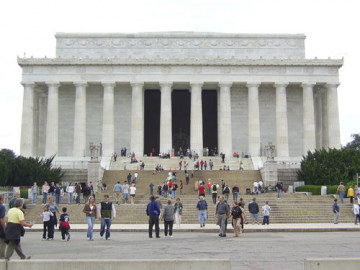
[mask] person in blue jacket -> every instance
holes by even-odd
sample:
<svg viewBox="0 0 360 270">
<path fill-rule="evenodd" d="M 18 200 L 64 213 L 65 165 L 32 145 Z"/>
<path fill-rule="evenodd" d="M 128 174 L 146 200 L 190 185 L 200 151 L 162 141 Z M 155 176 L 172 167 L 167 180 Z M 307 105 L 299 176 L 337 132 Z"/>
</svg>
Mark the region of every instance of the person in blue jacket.
<svg viewBox="0 0 360 270">
<path fill-rule="evenodd" d="M 155 224 L 156 238 L 160 238 L 159 231 L 160 233 L 159 222 L 160 209 L 159 205 L 154 196 L 150 196 L 150 201 L 147 206 L 146 212 L 149 217 L 149 238 L 153 238 L 152 237 L 153 224 L 154 226 Z"/>
</svg>

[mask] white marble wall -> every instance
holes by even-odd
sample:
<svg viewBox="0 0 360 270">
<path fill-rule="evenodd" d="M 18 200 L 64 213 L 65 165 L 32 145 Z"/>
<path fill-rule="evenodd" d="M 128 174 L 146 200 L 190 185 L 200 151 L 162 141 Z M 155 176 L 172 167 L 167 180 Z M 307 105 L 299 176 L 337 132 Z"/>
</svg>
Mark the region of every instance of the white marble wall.
<svg viewBox="0 0 360 270">
<path fill-rule="evenodd" d="M 240 153 L 244 152 L 248 152 L 248 88 L 239 86 L 235 86 L 231 88 L 231 107 L 232 129 L 232 140 L 233 150 Z"/>
<path fill-rule="evenodd" d="M 132 94 L 130 85 L 116 85 L 114 93 L 114 112 L 115 146 L 115 150 L 119 155 L 122 148 L 125 146 L 129 151 L 130 147 L 131 127 L 131 96 Z"/>
<path fill-rule="evenodd" d="M 64 84 L 59 87 L 59 145 L 59 149 L 58 156 L 73 156 L 73 149 L 74 129 L 75 107 L 75 89 L 74 85 L 70 84 L 68 85 Z"/>
<path fill-rule="evenodd" d="M 102 124 L 103 118 L 102 120 L 103 110 L 103 86 L 99 84 L 90 84 L 86 90 L 86 149 L 86 155 L 89 156 L 91 155 L 89 147 L 89 143 L 99 144 L 102 140 Z"/>
</svg>

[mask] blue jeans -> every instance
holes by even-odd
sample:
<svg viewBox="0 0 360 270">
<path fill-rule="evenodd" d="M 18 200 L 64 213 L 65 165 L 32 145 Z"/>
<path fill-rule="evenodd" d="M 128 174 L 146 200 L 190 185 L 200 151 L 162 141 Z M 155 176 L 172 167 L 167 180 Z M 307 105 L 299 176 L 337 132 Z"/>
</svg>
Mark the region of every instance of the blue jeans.
<svg viewBox="0 0 360 270">
<path fill-rule="evenodd" d="M 81 193 L 77 193 L 76 202 L 78 204 L 80 204 L 80 197 Z"/>
<path fill-rule="evenodd" d="M 87 216 L 86 218 L 88 226 L 87 235 L 87 236 L 89 239 L 93 239 L 93 229 L 95 221 L 95 217 Z"/>
<path fill-rule="evenodd" d="M 43 198 L 42 203 L 45 204 L 47 203 L 47 194 L 49 193 L 43 192 Z"/>
<path fill-rule="evenodd" d="M 91 196 L 84 196 L 84 203 L 85 205 L 88 201 L 90 197 Z"/>
<path fill-rule="evenodd" d="M 54 216 L 50 216 L 50 222 L 48 234 L 48 238 L 54 238 L 54 227 L 56 223 L 57 219 L 56 221 L 56 214 L 54 211 L 53 215 L 54 213 Z"/>
<path fill-rule="evenodd" d="M 207 194 L 210 195 L 211 195 L 211 188 L 207 188 Z"/>
<path fill-rule="evenodd" d="M 265 225 L 265 224 L 269 225 L 269 216 L 263 216 L 263 223 L 261 224 Z"/>
<path fill-rule="evenodd" d="M 233 201 L 237 202 L 238 197 L 238 193 L 236 192 L 234 192 L 233 195 Z"/>
<path fill-rule="evenodd" d="M 105 229 L 105 224 L 107 228 L 106 230 L 106 234 L 105 237 L 107 240 L 110 236 L 110 230 L 111 222 L 112 222 L 110 218 L 102 218 L 101 221 L 101 225 L 100 236 L 102 237 L 104 235 Z"/>
<path fill-rule="evenodd" d="M 67 203 L 70 204 L 71 204 L 72 198 L 72 193 L 66 193 L 68 194 L 68 198 Z"/>
<path fill-rule="evenodd" d="M 33 193 L 33 204 L 36 204 L 37 196 L 38 194 L 37 193 Z"/>
<path fill-rule="evenodd" d="M 344 191 L 340 191 L 340 196 L 342 205 L 344 202 L 344 196 L 345 192 Z"/>
<path fill-rule="evenodd" d="M 176 191 L 173 190 L 171 196 L 173 199 L 176 197 Z"/>
<path fill-rule="evenodd" d="M 277 197 L 280 198 L 281 198 L 282 194 L 282 190 L 280 189 L 278 189 L 277 194 L 278 194 Z"/>
<path fill-rule="evenodd" d="M 205 224 L 207 217 L 207 211 L 205 210 L 199 210 L 199 215 L 198 213 L 199 221 L 200 225 L 201 225 Z"/>
<path fill-rule="evenodd" d="M 56 204 L 60 204 L 61 202 L 61 195 L 56 193 L 55 194 L 56 200 Z"/>
</svg>

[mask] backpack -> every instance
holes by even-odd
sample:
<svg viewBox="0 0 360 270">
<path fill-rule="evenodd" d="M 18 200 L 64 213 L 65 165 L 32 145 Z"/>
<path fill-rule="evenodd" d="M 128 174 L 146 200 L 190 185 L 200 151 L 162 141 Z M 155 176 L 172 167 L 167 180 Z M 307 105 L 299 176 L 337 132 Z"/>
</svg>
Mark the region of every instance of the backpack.
<svg viewBox="0 0 360 270">
<path fill-rule="evenodd" d="M 224 190 L 224 194 L 227 193 L 231 192 L 230 191 L 229 187 L 225 187 Z"/>
<path fill-rule="evenodd" d="M 237 206 L 232 209 L 232 213 L 231 213 L 234 218 L 237 218 L 241 216 L 242 212 L 242 211 L 239 206 Z"/>
<path fill-rule="evenodd" d="M 211 190 L 216 191 L 217 189 L 217 188 L 215 184 L 213 185 L 213 189 Z"/>
</svg>

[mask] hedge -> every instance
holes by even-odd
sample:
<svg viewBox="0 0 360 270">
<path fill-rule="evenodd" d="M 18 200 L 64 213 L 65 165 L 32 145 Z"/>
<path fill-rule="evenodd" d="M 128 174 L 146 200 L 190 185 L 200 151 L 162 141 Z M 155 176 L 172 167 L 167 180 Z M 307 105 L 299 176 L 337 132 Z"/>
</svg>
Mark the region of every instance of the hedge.
<svg viewBox="0 0 360 270">
<path fill-rule="evenodd" d="M 28 189 L 20 189 L 20 197 L 26 199 L 28 198 Z"/>
<path fill-rule="evenodd" d="M 313 185 L 303 185 L 305 186 L 300 186 L 296 188 L 296 192 L 310 192 L 314 195 L 321 195 L 321 187 L 323 186 Z M 336 194 L 337 188 L 337 186 L 327 186 L 327 194 Z"/>
</svg>

